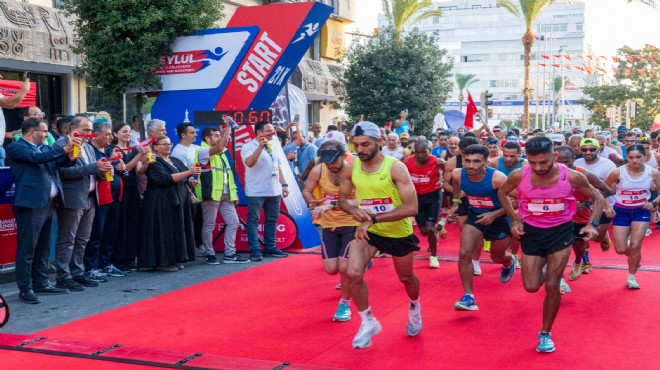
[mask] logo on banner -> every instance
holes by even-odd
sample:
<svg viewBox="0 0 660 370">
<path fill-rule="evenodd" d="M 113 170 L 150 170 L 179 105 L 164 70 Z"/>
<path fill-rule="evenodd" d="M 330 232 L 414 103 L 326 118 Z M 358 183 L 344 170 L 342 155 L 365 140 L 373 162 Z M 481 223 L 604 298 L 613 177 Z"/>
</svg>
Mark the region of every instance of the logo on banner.
<svg viewBox="0 0 660 370">
<path fill-rule="evenodd" d="M 291 43 L 294 44 L 305 39 L 305 38 L 310 37 L 316 33 L 320 28 L 320 27 L 319 23 L 310 23 L 303 26 L 304 31 L 300 33 L 298 38 Z"/>
<path fill-rule="evenodd" d="M 161 76 L 165 75 L 180 74 L 193 74 L 198 72 L 209 66 L 213 62 L 219 61 L 228 53 L 221 47 L 216 47 L 215 51 L 207 50 L 196 50 L 184 52 L 174 52 L 171 56 L 165 55 L 161 56 L 161 65 L 154 73 Z"/>
</svg>

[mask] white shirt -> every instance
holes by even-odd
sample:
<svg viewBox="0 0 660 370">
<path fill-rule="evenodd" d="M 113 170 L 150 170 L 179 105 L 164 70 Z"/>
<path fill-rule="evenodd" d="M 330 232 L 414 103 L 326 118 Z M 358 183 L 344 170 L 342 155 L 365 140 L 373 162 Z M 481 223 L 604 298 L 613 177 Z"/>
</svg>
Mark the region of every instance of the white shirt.
<svg viewBox="0 0 660 370">
<path fill-rule="evenodd" d="M 135 147 L 133 146 L 137 146 L 140 142 L 140 133 L 137 131 L 133 129 L 131 131 L 131 137 L 130 146 Z M 146 135 L 145 136 L 146 138 Z"/>
<path fill-rule="evenodd" d="M 264 148 L 256 162 L 252 167 L 245 165 L 245 189 L 247 197 L 254 197 L 281 196 L 282 188 L 279 179 L 279 167 L 281 164 L 276 153 L 270 153 Z M 246 159 L 254 153 L 260 145 L 256 138 L 242 146 L 241 155 L 244 165 Z M 271 143 L 271 147 L 275 146 Z"/>
<path fill-rule="evenodd" d="M 403 159 L 404 155 L 404 151 L 402 147 L 398 146 L 395 150 L 388 149 L 390 148 L 386 146 L 384 146 L 382 150 L 383 154 L 386 155 L 393 157 L 399 160 Z"/>
<path fill-rule="evenodd" d="M 599 151 L 598 155 L 603 158 L 609 159 L 609 156 L 612 154 L 618 154 L 615 150 L 609 147 L 605 146 L 602 151 Z"/>
<path fill-rule="evenodd" d="M 606 158 L 598 157 L 598 161 L 592 164 L 587 164 L 584 158 L 576 159 L 574 165 L 579 166 L 584 168 L 598 177 L 599 179 L 604 180 L 608 176 L 610 172 L 617 168 L 615 164 L 610 160 Z M 610 205 L 613 205 L 615 200 L 613 195 L 607 198 L 607 200 Z"/>
<path fill-rule="evenodd" d="M 195 144 L 191 144 L 190 146 L 185 146 L 179 143 L 174 148 L 171 153 L 171 156 L 181 160 L 185 165 L 185 166 L 189 168 L 193 166 L 194 162 L 195 156 L 196 151 L 199 146 Z"/>
</svg>

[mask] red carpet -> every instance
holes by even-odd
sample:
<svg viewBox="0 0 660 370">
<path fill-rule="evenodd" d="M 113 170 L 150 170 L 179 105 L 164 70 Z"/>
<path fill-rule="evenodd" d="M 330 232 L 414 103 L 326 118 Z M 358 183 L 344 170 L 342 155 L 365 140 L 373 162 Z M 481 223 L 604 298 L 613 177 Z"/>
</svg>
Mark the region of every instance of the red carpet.
<svg viewBox="0 0 660 370">
<path fill-rule="evenodd" d="M 637 274 L 642 290 L 630 291 L 625 288 L 626 271 L 606 269 L 595 270 L 572 284 L 573 292 L 565 296 L 553 332 L 557 352 L 545 355 L 537 354 L 534 350 L 541 319 L 543 292 L 532 294 L 524 292 L 519 274 L 507 285 L 498 283 L 499 267 L 488 264 L 483 265 L 484 276 L 475 278 L 476 299 L 481 310 L 477 312 L 455 312 L 451 306 L 462 294 L 456 263 L 443 261 L 439 270 L 429 270 L 426 260 L 418 259 L 414 263 L 421 282 L 424 329 L 418 338 L 408 338 L 405 333 L 407 314 L 407 298 L 393 271 L 390 258 L 377 259 L 374 268 L 367 273 L 373 312 L 383 325 L 383 332 L 375 337 L 371 349 L 352 350 L 351 341 L 359 326 L 359 318 L 353 306 L 353 319 L 346 323 L 333 323 L 331 319 L 340 294 L 333 288 L 339 278 L 323 274 L 319 255 L 295 255 L 288 258 L 174 292 L 41 332 L 36 335 L 50 338 L 158 349 L 180 353 L 201 353 L 241 359 L 295 364 L 286 369 L 308 365 L 357 369 L 459 368 L 558 368 L 562 367 L 635 369 L 657 367 L 657 348 L 660 344 L 660 325 L 655 312 L 660 300 L 660 274 L 645 271 Z M 9 351 L 2 351 L 2 364 L 18 364 L 33 356 L 42 369 L 79 368 L 116 368 L 123 369 L 125 365 Z"/>
</svg>

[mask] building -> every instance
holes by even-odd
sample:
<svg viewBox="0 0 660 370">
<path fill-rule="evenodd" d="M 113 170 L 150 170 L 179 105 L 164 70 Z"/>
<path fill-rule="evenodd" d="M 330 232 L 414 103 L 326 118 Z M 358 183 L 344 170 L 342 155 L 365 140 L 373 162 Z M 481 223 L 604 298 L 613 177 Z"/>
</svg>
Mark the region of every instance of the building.
<svg viewBox="0 0 660 370">
<path fill-rule="evenodd" d="M 332 84 L 336 80 L 337 64 L 343 55 L 345 43 L 344 25 L 352 23 L 356 17 L 356 8 L 353 0 L 316 0 L 333 7 L 333 12 L 311 47 L 290 78 L 290 82 L 303 90 L 308 101 L 308 113 L 307 122 L 320 122 L 324 128 L 337 120 L 339 113 L 333 106 L 338 99 Z M 219 27 L 224 27 L 238 7 L 313 1 L 312 0 L 224 0 L 225 7 L 224 9 L 225 17 L 217 23 Z"/>
<path fill-rule="evenodd" d="M 487 90 L 493 94 L 492 120 L 503 120 L 515 123 L 519 121 L 523 111 L 523 101 L 522 90 L 524 85 L 523 47 L 521 39 L 525 31 L 524 23 L 505 9 L 497 6 L 497 0 L 454 0 L 433 3 L 433 6 L 443 12 L 443 17 L 432 17 L 406 27 L 407 32 L 415 30 L 436 35 L 440 46 L 447 49 L 448 53 L 454 60 L 454 74 L 474 74 L 477 81 L 468 87 L 478 106 L 480 93 Z M 530 76 L 530 86 L 533 90 L 530 105 L 530 127 L 544 127 L 553 123 L 565 126 L 584 125 L 588 118 L 588 111 L 576 103 L 582 96 L 582 88 L 601 83 L 606 74 L 598 70 L 600 62 L 594 57 L 585 30 L 585 0 L 558 0 L 553 4 L 546 7 L 535 21 L 533 31 L 537 38 L 533 46 Z M 445 103 L 445 109 L 459 109 L 458 91 L 456 87 L 449 102 Z M 567 80 L 562 92 L 554 92 L 553 79 L 563 77 Z M 382 14 L 379 18 L 380 26 L 388 23 Z"/>
<path fill-rule="evenodd" d="M 37 103 L 45 113 L 47 117 L 53 114 L 70 114 L 86 110 L 86 82 L 74 74 L 74 69 L 78 62 L 78 57 L 70 50 L 73 39 L 73 24 L 54 7 L 54 0 L 33 0 L 27 1 L 3 0 L 0 4 L 0 75 L 7 80 L 21 80 L 25 71 L 32 82 L 37 82 Z M 17 109 L 10 110 L 4 109 L 8 130 L 20 128 Z"/>
</svg>

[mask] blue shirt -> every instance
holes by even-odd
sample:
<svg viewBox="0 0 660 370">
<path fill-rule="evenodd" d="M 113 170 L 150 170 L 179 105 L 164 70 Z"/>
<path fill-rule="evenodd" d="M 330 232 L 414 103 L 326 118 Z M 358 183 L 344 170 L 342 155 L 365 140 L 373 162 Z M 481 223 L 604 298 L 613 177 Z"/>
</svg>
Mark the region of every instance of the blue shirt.
<svg viewBox="0 0 660 370">
<path fill-rule="evenodd" d="M 440 146 L 439 146 L 432 148 L 432 155 L 438 158 L 440 158 L 442 152 L 443 152 L 449 148 L 444 148 Z"/>
<path fill-rule="evenodd" d="M 309 143 L 305 143 L 303 147 L 298 148 L 297 157 L 297 165 L 298 173 L 304 172 L 308 165 L 310 161 L 311 161 L 316 157 L 318 148 L 314 145 Z"/>
<path fill-rule="evenodd" d="M 466 170 L 463 167 L 461 174 L 460 186 L 461 188 L 468 198 L 473 198 L 469 205 L 469 209 L 475 213 L 480 214 L 491 212 L 502 208 L 498 198 L 497 189 L 493 188 L 492 183 L 493 175 L 496 170 L 491 167 L 486 167 L 486 173 L 480 182 L 473 182 L 468 178 Z M 492 206 L 485 205 L 492 202 Z"/>
<path fill-rule="evenodd" d="M 399 127 L 396 128 L 394 132 L 398 135 L 400 136 L 403 133 L 409 133 L 410 129 L 408 120 L 404 120 L 406 121 L 401 122 L 399 126 Z"/>
</svg>

